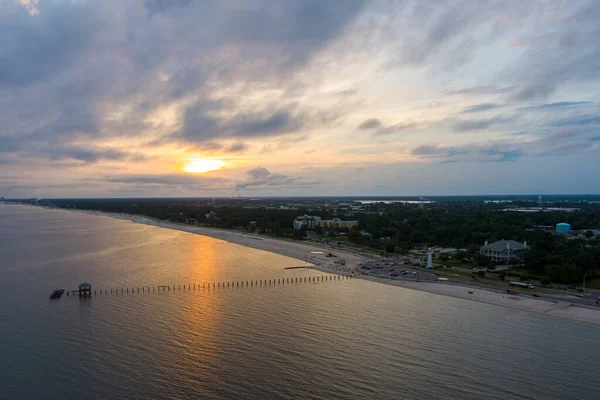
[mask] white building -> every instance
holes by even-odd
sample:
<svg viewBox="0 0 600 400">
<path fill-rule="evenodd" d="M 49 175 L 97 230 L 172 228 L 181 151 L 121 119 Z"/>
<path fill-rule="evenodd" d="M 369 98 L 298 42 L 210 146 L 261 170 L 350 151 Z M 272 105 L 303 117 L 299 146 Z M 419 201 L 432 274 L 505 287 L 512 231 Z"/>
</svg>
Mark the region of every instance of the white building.
<svg viewBox="0 0 600 400">
<path fill-rule="evenodd" d="M 319 226 L 325 229 L 348 229 L 354 227 L 358 227 L 358 221 L 345 221 L 338 218 L 334 218 L 331 220 L 322 220 L 321 217 L 315 216 L 303 215 L 305 216 L 299 216 L 294 219 L 294 230 L 302 229 L 305 227 L 308 229 L 313 229 Z"/>
<path fill-rule="evenodd" d="M 484 245 L 480 247 L 480 254 L 490 257 L 492 261 L 499 262 L 506 262 L 510 259 L 517 259 L 517 251 L 527 249 L 527 242 L 522 243 L 512 240 L 502 240 L 490 244 L 486 241 Z"/>
<path fill-rule="evenodd" d="M 299 216 L 294 219 L 294 229 L 298 230 L 303 228 L 305 227 L 308 229 L 313 229 L 318 226 L 321 220 L 321 217 L 315 216 L 303 215 L 305 216 Z"/>
<path fill-rule="evenodd" d="M 329 228 L 338 229 L 349 229 L 353 227 L 358 227 L 358 221 L 345 221 L 341 220 L 338 218 L 334 218 L 331 220 L 320 220 L 318 225 L 325 229 Z"/>
</svg>

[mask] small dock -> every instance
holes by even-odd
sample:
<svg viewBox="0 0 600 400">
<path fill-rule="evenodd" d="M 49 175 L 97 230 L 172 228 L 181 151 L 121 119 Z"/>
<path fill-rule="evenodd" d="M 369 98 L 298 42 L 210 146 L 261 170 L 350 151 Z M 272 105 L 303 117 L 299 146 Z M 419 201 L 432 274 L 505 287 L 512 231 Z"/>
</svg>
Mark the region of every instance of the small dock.
<svg viewBox="0 0 600 400">
<path fill-rule="evenodd" d="M 92 285 L 88 283 L 81 283 L 78 288 L 79 289 L 75 290 L 67 291 L 66 293 L 68 297 L 70 294 L 75 295 L 76 293 L 80 296 L 82 296 L 91 297 L 92 291 Z"/>
<path fill-rule="evenodd" d="M 285 267 L 283 268 L 287 270 L 296 269 L 301 269 L 312 268 L 308 266 L 290 266 L 289 267 Z"/>
</svg>

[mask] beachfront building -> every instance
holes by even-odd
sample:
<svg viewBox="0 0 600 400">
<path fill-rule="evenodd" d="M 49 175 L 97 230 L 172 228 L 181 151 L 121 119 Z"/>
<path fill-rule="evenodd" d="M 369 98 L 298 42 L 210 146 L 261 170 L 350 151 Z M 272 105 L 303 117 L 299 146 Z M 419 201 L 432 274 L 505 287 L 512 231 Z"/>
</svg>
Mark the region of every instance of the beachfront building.
<svg viewBox="0 0 600 400">
<path fill-rule="evenodd" d="M 334 218 L 331 220 L 321 220 L 318 225 L 324 229 L 349 229 L 353 227 L 358 227 L 358 221 L 354 220 L 350 221 L 345 221 L 341 220 L 338 218 Z"/>
<path fill-rule="evenodd" d="M 315 227 L 320 227 L 324 229 L 333 229 L 342 230 L 349 229 L 353 227 L 358 227 L 358 221 L 344 221 L 338 218 L 334 218 L 330 220 L 322 220 L 321 217 L 315 216 L 303 215 L 305 216 L 299 216 L 294 219 L 294 229 L 298 230 L 301 229 L 307 229 L 311 230 L 317 228 Z"/>
<path fill-rule="evenodd" d="M 321 217 L 315 216 L 303 215 L 305 216 L 299 216 L 294 219 L 294 229 L 298 230 L 301 229 L 305 228 L 311 230 L 319 226 L 319 222 L 321 221 Z"/>
<path fill-rule="evenodd" d="M 527 242 L 521 243 L 517 241 L 511 240 L 502 240 L 490 244 L 486 241 L 484 245 L 480 247 L 480 254 L 490 257 L 494 262 L 508 262 L 510 258 L 513 260 L 518 258 L 518 251 L 523 250 L 527 248 Z"/>
</svg>

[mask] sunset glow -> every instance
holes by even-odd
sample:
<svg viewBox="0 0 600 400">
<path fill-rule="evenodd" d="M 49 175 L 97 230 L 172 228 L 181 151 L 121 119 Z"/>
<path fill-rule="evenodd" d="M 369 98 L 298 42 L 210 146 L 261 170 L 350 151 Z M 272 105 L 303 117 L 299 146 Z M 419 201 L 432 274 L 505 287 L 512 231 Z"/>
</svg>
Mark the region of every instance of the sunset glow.
<svg viewBox="0 0 600 400">
<path fill-rule="evenodd" d="M 185 164 L 182 169 L 186 172 L 191 173 L 204 173 L 217 170 L 222 168 L 226 166 L 225 162 L 221 160 L 210 159 L 198 158 L 191 158 L 186 160 Z"/>
<path fill-rule="evenodd" d="M 600 191 L 597 173 L 600 156 L 600 41 L 589 40 L 598 30 L 597 1 L 442 1 L 424 9 L 419 1 L 312 0 L 192 1 L 70 1 L 0 0 L 0 25 L 11 44 L 1 47 L 3 68 L 0 77 L 0 198 L 106 197 L 107 192 L 119 197 L 226 196 L 339 196 L 540 193 L 583 193 Z M 83 33 L 72 21 L 86 27 Z"/>
</svg>

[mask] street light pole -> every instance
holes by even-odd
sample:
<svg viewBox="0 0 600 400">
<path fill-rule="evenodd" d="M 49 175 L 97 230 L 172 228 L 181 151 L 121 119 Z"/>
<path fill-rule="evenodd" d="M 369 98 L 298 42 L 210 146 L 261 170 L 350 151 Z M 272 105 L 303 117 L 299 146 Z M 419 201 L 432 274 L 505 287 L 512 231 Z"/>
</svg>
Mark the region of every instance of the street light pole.
<svg viewBox="0 0 600 400">
<path fill-rule="evenodd" d="M 587 273 L 583 275 L 583 292 L 585 292 L 585 279 L 588 274 Z"/>
</svg>

